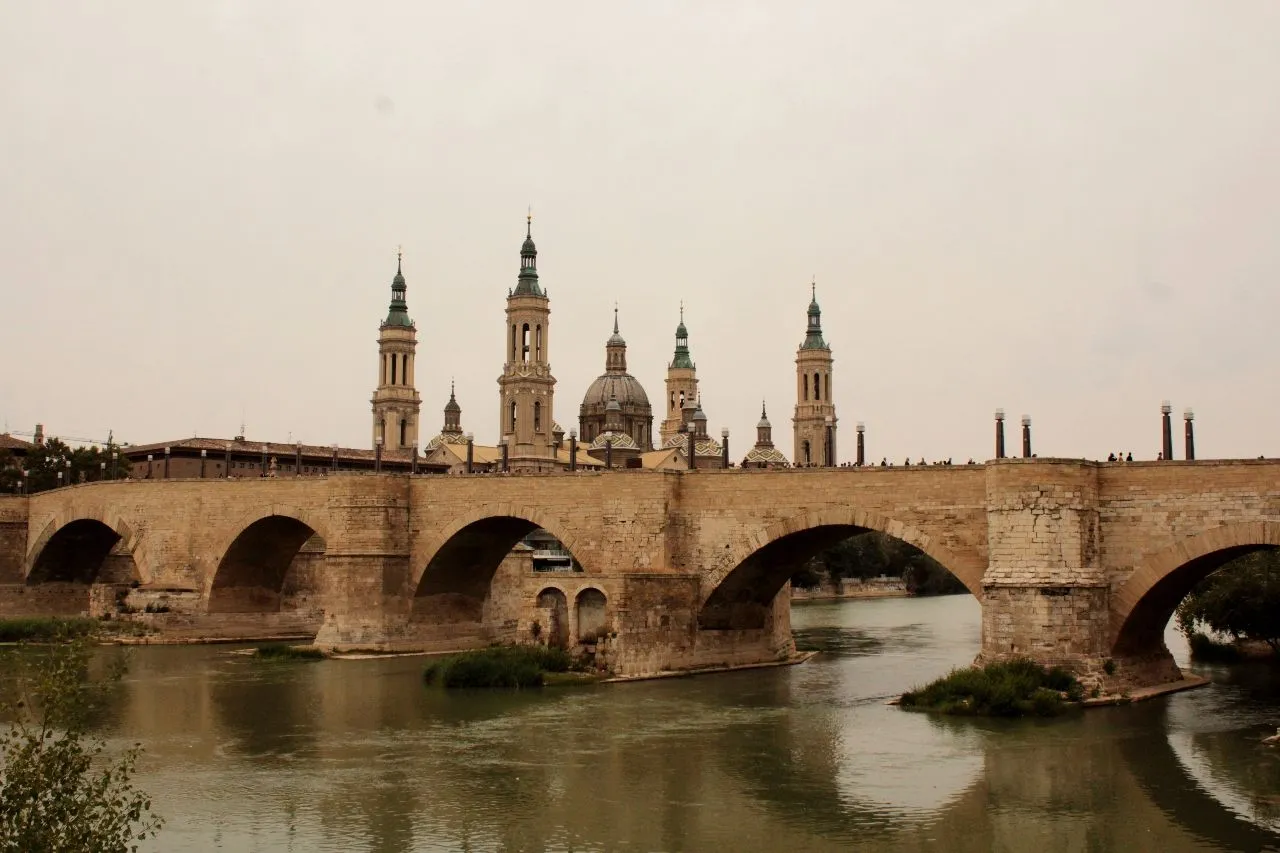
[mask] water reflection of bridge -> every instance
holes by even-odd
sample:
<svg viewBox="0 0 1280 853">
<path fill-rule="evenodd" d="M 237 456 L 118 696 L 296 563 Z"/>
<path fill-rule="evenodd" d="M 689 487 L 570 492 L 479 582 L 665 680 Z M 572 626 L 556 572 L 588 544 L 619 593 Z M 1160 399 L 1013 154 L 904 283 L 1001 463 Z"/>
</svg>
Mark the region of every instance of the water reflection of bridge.
<svg viewBox="0 0 1280 853">
<path fill-rule="evenodd" d="M 1189 850 L 1206 842 L 1238 850 L 1269 850 L 1280 838 L 1239 821 L 1190 777 L 1169 746 L 1162 703 L 1096 712 L 1046 724 L 930 718 L 842 694 L 837 661 L 784 672 L 735 674 L 712 680 L 653 682 L 598 690 L 457 696 L 420 687 L 420 659 L 267 667 L 211 649 L 148 649 L 137 654 L 118 717 L 123 735 L 146 734 L 149 789 L 165 798 L 180 793 L 187 830 L 219 826 L 224 840 L 252 835 L 255 842 L 306 843 L 307 833 L 354 839 L 386 852 L 419 849 L 426 841 L 475 849 L 609 849 L 625 838 L 637 849 L 975 850 Z"/>
</svg>

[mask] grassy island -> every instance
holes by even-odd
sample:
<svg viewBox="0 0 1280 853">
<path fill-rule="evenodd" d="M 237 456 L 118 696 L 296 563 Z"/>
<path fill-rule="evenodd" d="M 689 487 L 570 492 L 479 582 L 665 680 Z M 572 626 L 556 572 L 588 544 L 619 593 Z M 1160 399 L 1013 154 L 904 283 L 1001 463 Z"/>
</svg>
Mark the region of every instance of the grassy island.
<svg viewBox="0 0 1280 853">
<path fill-rule="evenodd" d="M 496 646 L 465 652 L 442 659 L 429 665 L 424 672 L 424 681 L 430 685 L 438 685 L 448 688 L 525 688 L 554 684 L 587 682 L 595 680 L 594 676 L 578 670 L 573 659 L 567 651 L 536 645 Z"/>
<path fill-rule="evenodd" d="M 1059 667 L 1047 668 L 1027 659 L 1016 659 L 956 670 L 929 685 L 903 693 L 899 704 L 904 707 L 954 715 L 1008 717 L 1037 716 L 1057 716 L 1071 703 L 1079 702 L 1082 697 L 1082 687 L 1072 674 Z"/>
<path fill-rule="evenodd" d="M 324 651 L 312 646 L 296 646 L 285 643 L 268 643 L 259 645 L 254 649 L 254 656 L 261 659 L 272 660 L 302 660 L 307 661 L 322 660 L 327 657 Z"/>
</svg>

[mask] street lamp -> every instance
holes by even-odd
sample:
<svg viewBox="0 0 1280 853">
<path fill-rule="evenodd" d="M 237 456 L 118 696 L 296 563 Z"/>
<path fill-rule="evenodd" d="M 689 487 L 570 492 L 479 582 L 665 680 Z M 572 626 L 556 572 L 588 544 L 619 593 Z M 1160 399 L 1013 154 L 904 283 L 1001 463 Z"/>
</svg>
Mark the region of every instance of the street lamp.
<svg viewBox="0 0 1280 853">
<path fill-rule="evenodd" d="M 696 450 L 695 435 L 695 424 L 692 422 L 686 423 L 688 458 L 688 470 L 695 470 L 696 466 L 695 454 Z"/>
<path fill-rule="evenodd" d="M 336 442 L 331 445 L 332 456 L 331 459 L 331 471 L 336 473 L 338 466 L 338 446 Z"/>
<path fill-rule="evenodd" d="M 828 467 L 834 467 L 835 463 L 833 449 L 833 433 L 834 417 L 828 414 L 825 418 L 825 465 Z"/>
<path fill-rule="evenodd" d="M 21 490 L 23 494 L 29 494 L 29 471 L 25 468 L 21 470 Z"/>
<path fill-rule="evenodd" d="M 860 421 L 856 423 L 857 442 L 856 445 L 856 467 L 862 467 L 865 463 L 865 423 Z"/>
<path fill-rule="evenodd" d="M 100 470 L 100 476 L 99 480 L 103 482 L 106 478 L 106 462 L 101 460 L 99 464 Z"/>
<path fill-rule="evenodd" d="M 72 463 L 69 458 L 65 460 L 66 476 L 66 483 L 68 486 L 72 484 L 72 471 L 71 473 Z"/>
<path fill-rule="evenodd" d="M 722 469 L 728 469 L 729 465 L 729 429 L 726 427 L 721 429 L 722 445 Z"/>
<path fill-rule="evenodd" d="M 1031 418 L 1024 414 L 1021 419 L 1022 430 L 1023 458 L 1030 458 L 1032 454 L 1031 449 Z"/>
<path fill-rule="evenodd" d="M 471 475 L 474 471 L 474 438 L 472 433 L 469 432 L 465 434 L 466 446 L 466 473 Z"/>
<path fill-rule="evenodd" d="M 153 477 L 153 454 L 148 453 L 147 456 L 148 470 L 147 474 L 147 478 L 150 479 Z"/>
<path fill-rule="evenodd" d="M 995 422 L 996 432 L 995 436 L 996 444 L 996 458 L 1001 459 L 1005 458 L 1005 436 L 1004 427 L 1005 413 L 1002 408 L 995 409 Z"/>
<path fill-rule="evenodd" d="M 1172 408 L 1170 400 L 1164 400 L 1161 405 L 1162 423 L 1162 451 L 1161 458 L 1166 461 L 1172 459 L 1173 451 L 1171 416 Z"/>
<path fill-rule="evenodd" d="M 1185 459 L 1190 460 L 1195 460 L 1194 433 L 1193 423 L 1194 419 L 1194 412 L 1190 407 L 1184 410 L 1184 421 L 1185 429 L 1184 433 L 1185 441 Z"/>
<path fill-rule="evenodd" d="M 200 464 L 200 478 L 203 479 L 206 477 L 207 453 L 207 448 L 202 448 L 200 452 L 201 461 Z"/>
<path fill-rule="evenodd" d="M 171 447 L 167 446 L 164 449 L 164 479 L 169 479 L 170 473 L 170 465 Z"/>
<path fill-rule="evenodd" d="M 570 429 L 570 472 L 577 472 L 577 429 Z"/>
<path fill-rule="evenodd" d="M 383 437 L 379 435 L 375 441 L 375 474 L 379 474 L 381 470 L 381 466 L 383 443 Z"/>
<path fill-rule="evenodd" d="M 111 479 L 114 481 L 117 477 L 118 463 L 118 451 L 113 448 L 111 454 L 112 465 L 111 466 Z"/>
</svg>

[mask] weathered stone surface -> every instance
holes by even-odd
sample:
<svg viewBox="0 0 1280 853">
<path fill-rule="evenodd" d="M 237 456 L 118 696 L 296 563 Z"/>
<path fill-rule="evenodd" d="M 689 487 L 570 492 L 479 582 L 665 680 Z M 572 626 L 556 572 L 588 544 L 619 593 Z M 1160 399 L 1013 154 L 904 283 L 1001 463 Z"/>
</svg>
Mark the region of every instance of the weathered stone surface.
<svg viewBox="0 0 1280 853">
<path fill-rule="evenodd" d="M 983 603 L 984 658 L 1023 654 L 1093 672 L 1107 660 L 1134 682 L 1171 672 L 1160 634 L 1178 600 L 1216 565 L 1251 548 L 1280 546 L 1280 462 L 1265 460 L 1117 464 L 1031 459 L 966 466 L 671 472 L 632 471 L 470 476 L 337 475 L 324 478 L 137 481 L 91 484 L 20 498 L 0 498 L 0 613 L 82 611 L 111 606 L 114 598 L 86 589 L 85 576 L 112 593 L 122 585 L 192 591 L 202 610 L 166 619 L 188 632 L 243 631 L 256 615 L 263 625 L 313 626 L 324 643 L 453 649 L 494 641 L 532 641 L 535 622 L 576 647 L 583 638 L 616 671 L 631 673 L 774 660 L 792 653 L 785 583 L 811 554 L 861 530 L 880 530 L 918 547 L 951 570 Z M 536 526 L 548 530 L 573 552 L 583 572 L 535 573 L 528 556 L 510 548 Z"/>
</svg>

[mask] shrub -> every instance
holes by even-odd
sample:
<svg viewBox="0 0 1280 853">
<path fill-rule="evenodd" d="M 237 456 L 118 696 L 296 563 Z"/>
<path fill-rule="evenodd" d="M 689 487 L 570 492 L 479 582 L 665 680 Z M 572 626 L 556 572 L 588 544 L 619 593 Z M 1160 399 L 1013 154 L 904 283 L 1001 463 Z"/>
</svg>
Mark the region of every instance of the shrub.
<svg viewBox="0 0 1280 853">
<path fill-rule="evenodd" d="M 19 617 L 21 618 L 0 619 L 0 642 L 63 642 L 80 637 L 85 637 L 95 634 L 99 628 L 99 621 L 86 617 Z"/>
<path fill-rule="evenodd" d="M 1082 697 L 1082 687 L 1072 674 L 1059 667 L 1045 668 L 1027 658 L 992 663 L 980 668 L 976 667 L 955 670 L 945 677 L 923 687 L 904 693 L 899 703 L 904 707 L 938 711 L 945 714 L 1008 717 L 1057 715 L 1065 709 L 1065 701 L 1078 702 Z"/>
<path fill-rule="evenodd" d="M 573 666 L 573 660 L 566 650 L 536 645 L 516 645 L 512 646 L 493 646 L 445 658 L 429 665 L 423 673 L 426 684 L 438 684 L 447 688 L 520 688 L 543 686 L 545 673 L 561 673 L 569 671 Z"/>
<path fill-rule="evenodd" d="M 1226 663 L 1237 662 L 1242 658 L 1239 648 L 1233 644 L 1220 642 L 1202 632 L 1193 632 L 1188 636 L 1191 658 L 1198 661 Z"/>
<path fill-rule="evenodd" d="M 321 660 L 327 657 L 323 650 L 315 647 L 295 646 L 283 643 L 269 643 L 257 646 L 254 653 L 255 657 L 262 659 L 277 660 Z"/>
</svg>

